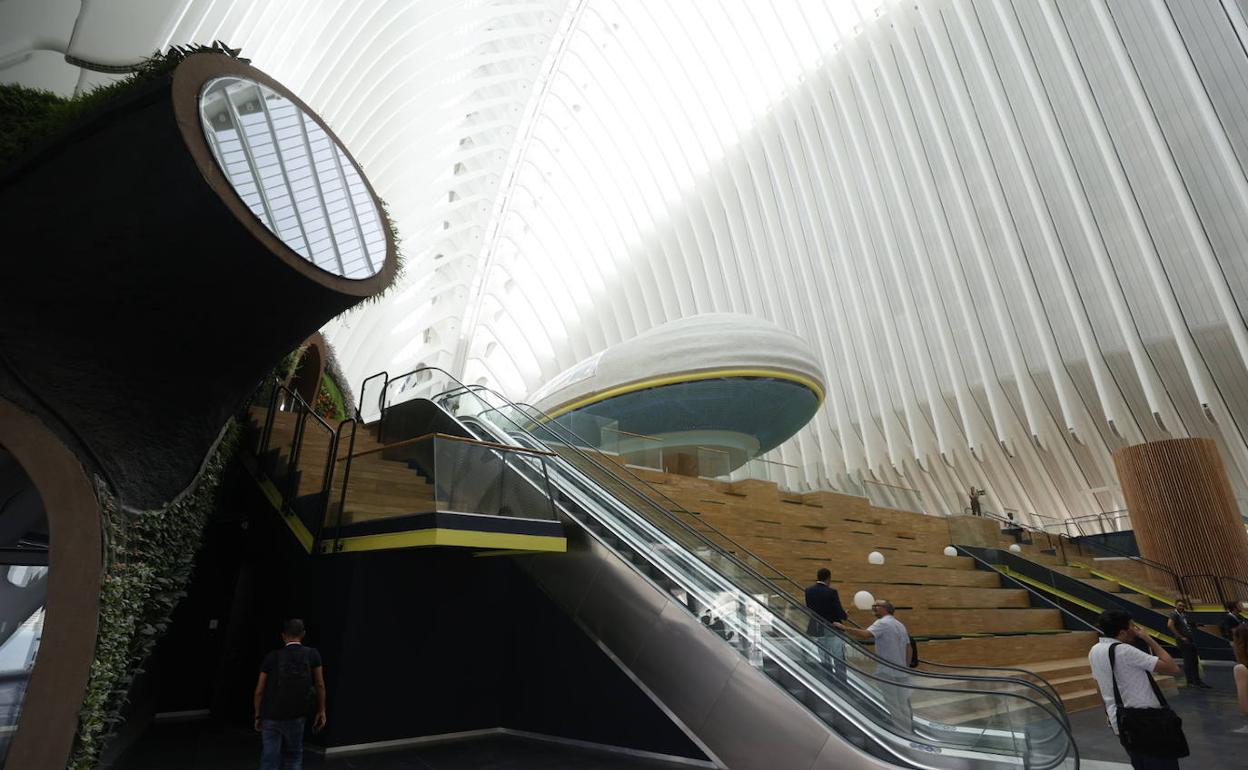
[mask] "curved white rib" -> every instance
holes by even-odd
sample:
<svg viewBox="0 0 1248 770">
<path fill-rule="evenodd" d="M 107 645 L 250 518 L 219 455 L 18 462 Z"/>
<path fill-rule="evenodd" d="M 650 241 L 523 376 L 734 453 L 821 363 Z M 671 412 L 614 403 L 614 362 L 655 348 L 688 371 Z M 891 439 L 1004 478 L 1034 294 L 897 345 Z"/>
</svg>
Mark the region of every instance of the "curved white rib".
<svg viewBox="0 0 1248 770">
<path fill-rule="evenodd" d="M 803 432 L 772 454 L 788 484 L 851 486 L 868 478 L 919 488 L 933 511 L 960 511 L 967 486 L 988 487 L 989 506 L 1060 518 L 1120 507 L 1110 451 L 1133 442 L 1203 434 L 1218 439 L 1238 493 L 1248 499 L 1248 334 L 1243 309 L 1248 301 L 1248 23 L 1236 1 L 1094 0 L 1075 4 L 1050 0 L 724 0 L 714 3 L 607 0 L 478 3 L 461 0 L 331 2 L 188 0 L 110 38 L 108 25 L 134 11 L 157 15 L 151 0 L 114 0 L 115 14 L 82 14 L 78 0 L 5 0 L 1 7 L 0 70 L 26 82 L 99 82 L 35 49 L 84 50 L 112 62 L 142 55 L 135 30 L 169 30 L 146 50 L 173 42 L 225 40 L 301 95 L 335 128 L 387 201 L 404 238 L 408 277 L 386 300 L 338 319 L 326 329 L 352 378 L 435 363 L 520 398 L 575 362 L 661 323 L 705 312 L 739 312 L 766 318 L 808 339 L 818 353 L 829 387 L 823 410 Z"/>
</svg>

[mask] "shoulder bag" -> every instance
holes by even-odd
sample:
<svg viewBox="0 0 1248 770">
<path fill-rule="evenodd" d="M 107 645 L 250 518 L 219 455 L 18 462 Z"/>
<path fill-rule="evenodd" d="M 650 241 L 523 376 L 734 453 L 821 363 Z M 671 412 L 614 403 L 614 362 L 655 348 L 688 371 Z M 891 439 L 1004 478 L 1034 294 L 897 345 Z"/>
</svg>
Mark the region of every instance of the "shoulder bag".
<svg viewBox="0 0 1248 770">
<path fill-rule="evenodd" d="M 1117 710 L 1118 736 L 1123 747 L 1130 751 L 1162 758 L 1186 758 L 1190 753 L 1187 741 L 1183 731 L 1181 718 L 1170 708 L 1150 672 L 1145 673 L 1160 705 L 1159 708 L 1124 707 L 1116 678 L 1115 663 L 1115 650 L 1120 643 L 1114 643 L 1108 650 L 1114 699 Z"/>
</svg>

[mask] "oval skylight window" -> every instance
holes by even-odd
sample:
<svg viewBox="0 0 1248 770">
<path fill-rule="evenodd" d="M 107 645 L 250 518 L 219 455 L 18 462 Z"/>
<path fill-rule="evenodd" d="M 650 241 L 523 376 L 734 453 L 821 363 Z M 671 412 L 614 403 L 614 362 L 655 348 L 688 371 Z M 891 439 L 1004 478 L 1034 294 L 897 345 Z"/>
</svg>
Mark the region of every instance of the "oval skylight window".
<svg viewBox="0 0 1248 770">
<path fill-rule="evenodd" d="M 290 100 L 262 83 L 236 77 L 219 77 L 206 82 L 200 94 L 201 125 L 214 156 L 241 199 L 260 220 L 290 248 L 321 269 L 345 278 L 364 279 L 376 274 L 385 261 L 386 240 L 380 213 L 357 167 L 319 123 Z"/>
</svg>

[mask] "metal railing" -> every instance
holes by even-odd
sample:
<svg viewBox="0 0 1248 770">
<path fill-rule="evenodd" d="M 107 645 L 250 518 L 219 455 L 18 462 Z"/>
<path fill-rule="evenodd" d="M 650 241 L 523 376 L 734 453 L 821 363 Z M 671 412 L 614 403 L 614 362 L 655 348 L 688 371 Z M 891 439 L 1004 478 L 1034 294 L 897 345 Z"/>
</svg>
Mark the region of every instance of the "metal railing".
<svg viewBox="0 0 1248 770">
<path fill-rule="evenodd" d="M 282 384 L 274 378 L 268 405 L 256 452 L 261 470 L 272 479 L 278 491 L 284 513 L 298 517 L 311 536 L 311 543 L 304 544 L 313 551 L 319 543 L 331 491 L 336 459 L 339 432 L 315 412 L 299 394 Z M 307 495 L 300 494 L 305 474 L 301 466 L 309 422 L 324 432 L 326 439 L 326 457 L 320 468 L 322 475 L 321 482 L 316 491 Z M 283 412 L 295 413 L 296 417 L 285 457 L 271 445 L 278 414 Z"/>
<path fill-rule="evenodd" d="M 391 379 L 384 371 L 367 379 L 361 385 L 361 403 L 356 409 L 356 416 L 342 421 L 336 431 L 313 413 L 297 394 L 277 384 L 271 397 L 259 448 L 262 453 L 268 449 L 279 396 L 284 391 L 298 407 L 300 414 L 291 446 L 291 456 L 297 459 L 308 420 L 313 419 L 332 434 L 320 499 L 320 515 L 313 534 L 318 543 L 337 461 L 342 460 L 342 493 L 339 499 L 339 528 L 349 485 L 356 435 L 364 409 L 368 382 L 381 377 L 384 383 L 378 398 L 379 422 L 384 422 L 390 384 L 424 371 L 440 372 L 457 387 L 443 393 L 439 398 L 454 398 L 456 392 L 487 392 L 530 421 L 540 421 L 543 428 L 559 430 L 546 415 L 530 405 L 516 405 L 490 390 L 479 386 L 465 386 L 437 367 L 424 367 Z M 655 496 L 671 504 L 671 509 L 651 502 L 654 512 L 693 536 L 733 563 L 759 585 L 765 586 L 789 606 L 778 616 L 804 634 L 805 629 L 797 626 L 807 622 L 821 627 L 823 635 L 841 636 L 792 596 L 805 589 L 707 522 L 697 519 L 697 528 L 680 518 L 698 516 L 660 493 L 642 479 L 609 460 L 599 462 L 583 452 L 574 436 L 566 434 L 567 446 L 602 472 L 613 476 L 642 499 L 650 500 L 632 488 L 634 484 L 647 489 Z M 1035 691 L 1064 724 L 1065 714 L 1056 691 L 1043 678 L 1025 670 L 998 667 L 934 664 L 926 661 L 927 666 L 964 672 L 958 675 L 926 671 L 925 676 L 953 681 L 1008 684 Z M 346 434 L 347 455 L 337 458 L 337 449 L 348 425 L 351 433 Z M 880 666 L 895 667 L 867 650 L 862 653 Z M 967 674 L 968 670 L 1012 674 L 1008 677 Z M 765 577 L 751 563 L 771 573 L 774 577 Z M 781 588 L 779 584 L 788 584 L 788 590 Z"/>
<path fill-rule="evenodd" d="M 549 432 L 600 472 L 617 478 L 642 500 L 648 503 L 651 511 L 699 539 L 771 592 L 788 606 L 777 616 L 803 633 L 812 624 L 821 628 L 821 636 L 836 636 L 849 643 L 855 643 L 851 638 L 834 629 L 771 579 L 764 576 L 751 564 L 759 565 L 798 591 L 805 592 L 797 583 L 703 520 L 697 519 L 699 525 L 711 531 L 750 558 L 748 563 L 735 554 L 710 540 L 707 535 L 680 518 L 677 514 L 696 515 L 654 488 L 647 482 L 604 456 L 601 463 L 585 452 L 601 455 L 598 451 L 557 423 L 551 416 L 532 406 L 516 404 L 485 386 L 462 386 L 438 398 L 455 398 L 458 392 L 488 394 L 516 413 L 528 419 L 533 426 Z M 1065 713 L 1055 689 L 1047 681 L 1032 672 L 1025 672 L 1028 676 L 1022 679 L 1004 678 L 1042 696 L 1064 720 Z M 940 679 L 977 681 L 985 683 L 1003 681 L 1001 677 L 978 675 L 956 675 L 929 671 L 924 674 Z M 633 487 L 634 483 L 670 504 L 670 508 L 659 504 Z M 865 650 L 866 655 L 878 664 L 895 670 L 899 667 Z M 526 429 L 494 407 L 492 411 L 499 412 L 500 417 L 526 433 Z M 961 670 L 1003 670 L 995 667 L 951 666 Z M 631 481 L 620 478 L 621 473 L 626 474 Z"/>
<path fill-rule="evenodd" d="M 1204 573 L 1205 574 L 1184 574 L 1181 579 L 1185 589 L 1182 595 L 1199 597 L 1210 603 L 1216 597 L 1219 607 L 1224 608 L 1229 602 L 1243 602 L 1248 600 L 1248 582 L 1241 579 L 1229 576 Z"/>
<path fill-rule="evenodd" d="M 1126 560 L 1146 568 L 1151 574 L 1160 575 L 1170 584 L 1166 589 L 1156 585 L 1147 585 L 1130 575 L 1113 575 L 1119 582 L 1138 583 L 1140 588 L 1147 589 L 1152 597 L 1172 606 L 1173 598 L 1182 597 L 1195 603 L 1216 601 L 1221 607 L 1230 602 L 1248 600 L 1248 581 L 1235 577 L 1210 573 L 1180 574 L 1165 564 L 1136 554 L 1130 554 L 1091 536 L 1073 537 L 1062 532 L 1050 532 L 1048 527 L 1041 529 L 1023 524 L 1015 519 L 1008 519 L 985 509 L 982 515 L 1029 534 L 1032 538 L 1045 537 L 1049 545 L 1057 550 L 1062 561 L 1069 564 L 1082 557 L 1093 563 L 1097 559 L 1113 559 Z M 1090 563 L 1083 566 L 1111 574 L 1114 567 Z M 1097 514 L 1084 519 L 1097 518 L 1107 514 Z M 1109 512 L 1122 517 L 1126 512 Z"/>
<path fill-rule="evenodd" d="M 1104 534 L 1131 529 L 1130 512 L 1124 509 L 1100 512 L 1064 519 L 1055 519 L 1048 517 L 1053 523 L 1044 525 L 1045 530 L 1060 530 L 1068 536 L 1085 536 L 1097 534 Z M 1097 525 L 1094 530 L 1093 524 Z"/>
</svg>

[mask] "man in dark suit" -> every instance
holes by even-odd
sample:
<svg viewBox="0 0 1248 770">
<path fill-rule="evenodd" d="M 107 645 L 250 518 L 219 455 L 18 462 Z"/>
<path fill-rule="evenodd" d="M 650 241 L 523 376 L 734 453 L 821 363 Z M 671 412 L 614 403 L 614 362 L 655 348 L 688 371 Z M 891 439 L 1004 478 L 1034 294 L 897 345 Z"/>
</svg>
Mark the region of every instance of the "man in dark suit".
<svg viewBox="0 0 1248 770">
<path fill-rule="evenodd" d="M 844 642 L 831 627 L 832 623 L 848 620 L 848 616 L 841 603 L 838 591 L 830 585 L 831 573 L 828 568 L 819 568 L 816 582 L 805 590 L 805 604 L 813 613 L 808 623 L 807 634 L 814 638 L 820 649 L 820 657 L 825 666 L 833 668 L 838 679 L 845 682 L 847 674 L 844 661 Z"/>
</svg>

